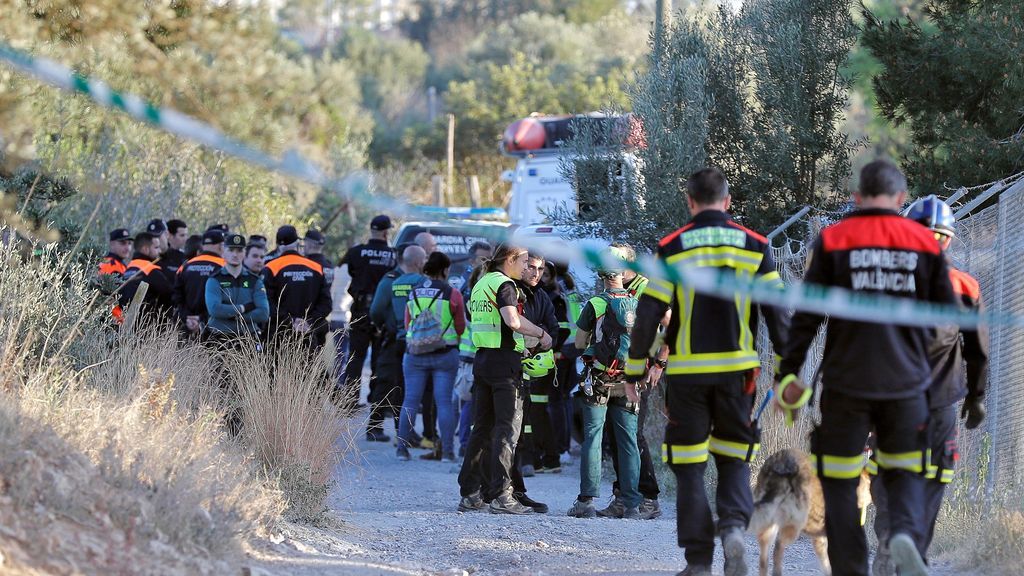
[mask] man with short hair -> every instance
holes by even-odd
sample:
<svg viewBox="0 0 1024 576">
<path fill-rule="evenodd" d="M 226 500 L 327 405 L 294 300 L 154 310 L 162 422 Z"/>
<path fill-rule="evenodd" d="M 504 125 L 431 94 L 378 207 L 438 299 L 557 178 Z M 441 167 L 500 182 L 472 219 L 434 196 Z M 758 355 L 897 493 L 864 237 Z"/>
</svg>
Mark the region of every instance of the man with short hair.
<svg viewBox="0 0 1024 576">
<path fill-rule="evenodd" d="M 188 228 L 185 222 L 179 219 L 172 219 L 167 222 L 168 238 L 168 248 L 161 256 L 160 265 L 171 274 L 175 274 L 180 266 L 186 262 L 184 248 L 189 236 Z"/>
<path fill-rule="evenodd" d="M 745 576 L 746 570 L 744 534 L 753 510 L 749 465 L 759 449 L 757 431 L 749 425 L 761 362 L 755 345 L 759 316 L 764 316 L 771 342 L 778 348 L 785 342 L 786 324 L 784 315 L 772 307 L 756 305 L 746 298 L 724 299 L 695 292 L 688 286 L 665 279 L 651 279 L 639 299 L 625 372 L 628 382 L 639 386 L 648 381 L 651 367 L 664 368 L 667 379 L 665 390 L 668 419 L 662 453 L 677 479 L 677 544 L 685 550 L 685 576 L 710 576 L 717 529 L 724 551 L 726 576 Z M 679 264 L 719 270 L 722 274 L 743 276 L 772 288 L 783 288 L 766 238 L 735 223 L 728 214 L 732 201 L 725 176 L 718 168 L 706 168 L 693 174 L 686 182 L 686 200 L 692 217 L 689 223 L 660 241 L 656 256 L 667 266 Z M 708 458 L 714 457 L 718 474 L 716 506 L 718 513 L 717 526 L 708 501 L 704 479 Z M 664 336 L 669 348 L 667 358 L 650 360 L 650 351 L 667 311 L 672 314 Z M 632 401 L 638 401 L 637 388 L 628 385 L 624 388 Z"/>
<path fill-rule="evenodd" d="M 243 264 L 247 269 L 256 274 L 261 274 L 265 266 L 264 258 L 266 254 L 265 247 L 258 244 L 254 244 L 250 242 L 245 249 Z"/>
<path fill-rule="evenodd" d="M 437 249 L 437 243 L 435 237 L 430 233 L 425 231 L 417 234 L 414 238 L 414 243 L 422 248 L 426 254 L 428 256 Z"/>
<path fill-rule="evenodd" d="M 370 321 L 369 314 L 374 295 L 383 277 L 396 267 L 395 253 L 388 244 L 388 233 L 392 226 L 390 218 L 386 215 L 378 215 L 372 219 L 370 226 L 370 239 L 365 243 L 351 247 L 340 260 L 339 267 L 346 266 L 351 282 L 347 290 L 352 299 L 350 311 L 348 340 L 349 354 L 345 377 L 344 406 L 351 408 L 358 404 L 360 394 L 363 369 L 369 354 L 371 367 L 370 386 L 372 396 L 381 342 L 380 334 Z M 368 432 L 368 437 L 383 437 L 375 432 Z"/>
<path fill-rule="evenodd" d="M 423 280 L 422 269 L 426 261 L 426 254 L 420 246 L 410 245 L 402 252 L 398 270 L 387 273 L 377 286 L 368 317 L 382 332 L 382 347 L 376 380 L 371 381 L 371 413 L 367 431 L 367 438 L 374 441 L 387 441 L 382 429 L 384 414 L 391 411 L 396 419 L 402 404 L 404 384 L 402 364 L 406 346 L 404 324 L 406 302 L 414 286 Z"/>
<path fill-rule="evenodd" d="M 157 237 L 147 232 L 142 232 L 137 235 L 134 241 L 134 256 L 124 272 L 125 282 L 119 290 L 119 304 L 122 309 L 127 309 L 143 281 L 148 285 L 143 301 L 143 309 L 139 312 L 140 316 L 153 320 L 162 321 L 170 318 L 173 307 L 172 294 L 172 286 L 164 271 L 156 263 L 160 253 L 160 242 Z"/>
<path fill-rule="evenodd" d="M 224 237 L 220 230 L 209 230 L 203 234 L 200 253 L 183 264 L 178 270 L 174 284 L 174 302 L 177 312 L 177 318 L 182 325 L 184 334 L 192 339 L 201 337 L 208 318 L 205 300 L 207 279 L 225 265 L 222 257 Z"/>
<path fill-rule="evenodd" d="M 288 332 L 300 335 L 314 350 L 323 347 L 328 329 L 327 317 L 331 310 L 329 290 L 320 265 L 300 255 L 298 251 L 300 239 L 294 226 L 284 225 L 277 230 L 276 239 L 280 255 L 266 264 L 263 274 L 264 282 L 270 302 L 271 316 L 268 333 L 271 338 L 279 337 Z"/>
<path fill-rule="evenodd" d="M 876 435 L 878 475 L 887 495 L 889 514 L 888 550 L 901 576 L 926 576 L 926 478 L 928 463 L 929 388 L 933 380 L 929 351 L 935 340 L 934 328 L 869 323 L 832 317 L 828 320 L 821 366 L 820 424 L 811 435 L 811 462 L 822 484 L 829 560 L 837 576 L 867 576 L 869 550 L 857 503 L 858 480 L 866 464 L 864 448 L 872 429 Z M 931 230 L 899 215 L 908 191 L 905 177 L 893 163 L 878 159 L 861 169 L 860 188 L 853 196 L 857 209 L 821 232 L 812 245 L 804 278 L 805 283 L 863 293 L 923 302 L 957 305 L 946 259 Z M 791 422 L 793 413 L 806 405 L 814 391 L 797 377 L 824 320 L 821 314 L 799 311 L 793 317 L 789 340 L 781 362 L 775 400 Z"/>
</svg>

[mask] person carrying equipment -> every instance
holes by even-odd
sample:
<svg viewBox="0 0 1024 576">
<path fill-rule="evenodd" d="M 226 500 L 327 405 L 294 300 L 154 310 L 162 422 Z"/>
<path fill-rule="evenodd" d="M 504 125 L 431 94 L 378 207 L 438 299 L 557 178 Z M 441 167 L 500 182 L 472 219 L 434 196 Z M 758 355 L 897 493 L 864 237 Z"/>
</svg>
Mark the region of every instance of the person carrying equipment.
<svg viewBox="0 0 1024 576">
<path fill-rule="evenodd" d="M 627 382 L 622 371 L 627 359 L 630 345 L 630 331 L 635 323 L 638 300 L 623 287 L 623 267 L 621 261 L 629 256 L 626 251 L 614 247 L 604 250 L 602 258 L 605 263 L 598 273 L 604 284 L 604 291 L 586 303 L 579 318 L 575 346 L 583 351 L 582 358 L 592 385 L 584 387 L 577 393 L 582 399 L 583 423 L 583 438 L 580 473 L 580 493 L 567 515 L 592 519 L 597 515 L 593 500 L 600 495 L 602 439 L 606 419 L 610 418 L 618 452 L 619 497 L 624 507 L 623 518 L 640 519 L 639 507 L 643 499 L 638 490 L 640 459 L 637 441 L 638 397 L 635 383 Z M 613 267 L 607 263 L 610 259 L 619 260 Z"/>
<path fill-rule="evenodd" d="M 199 338 L 202 334 L 208 319 L 206 303 L 206 294 L 207 280 L 221 269 L 225 264 L 223 253 L 224 234 L 218 230 L 209 230 L 203 234 L 200 253 L 183 264 L 177 271 L 175 277 L 173 298 L 177 312 L 177 316 L 187 334 L 193 338 Z"/>
<path fill-rule="evenodd" d="M 830 542 L 843 544 L 828 547 L 829 558 L 835 576 L 868 576 L 868 548 L 855 493 L 866 462 L 863 451 L 871 430 L 877 435 L 877 465 L 889 506 L 889 550 L 902 576 L 925 576 L 925 562 L 927 439 L 929 414 L 927 393 L 933 380 L 928 350 L 933 337 L 929 328 L 867 323 L 832 317 L 828 323 L 820 372 L 823 389 L 820 400 L 821 422 L 811 437 L 812 464 L 821 481 L 825 503 L 826 531 Z M 804 282 L 865 293 L 955 305 L 947 262 L 931 230 L 898 215 L 906 196 L 906 179 L 897 167 L 888 161 L 877 160 L 862 168 L 859 191 L 853 193 L 857 209 L 838 223 L 824 229 L 811 247 Z M 790 421 L 793 413 L 805 405 L 814 392 L 797 377 L 823 319 L 821 315 L 799 311 L 794 317 L 774 399 Z"/>
<path fill-rule="evenodd" d="M 677 477 L 677 544 L 685 550 L 686 576 L 710 574 L 714 549 L 715 525 L 706 495 L 704 474 L 709 456 L 714 457 L 718 474 L 717 494 L 718 530 L 724 550 L 726 576 L 746 575 L 744 535 L 753 507 L 748 465 L 759 449 L 757 433 L 751 424 L 760 360 L 754 346 L 759 316 L 763 316 L 772 342 L 778 349 L 785 340 L 785 315 L 771 307 L 753 305 L 749 299 L 739 297 L 724 299 L 693 292 L 689 287 L 663 279 L 651 279 L 640 298 L 626 366 L 627 379 L 635 384 L 648 380 L 649 358 L 665 313 L 672 312 L 664 334 L 669 353 L 665 365 L 665 396 L 669 416 L 661 456 Z M 768 240 L 734 222 L 727 213 L 731 203 L 727 180 L 718 168 L 706 168 L 691 175 L 686 184 L 686 199 L 692 218 L 689 223 L 660 241 L 656 258 L 666 266 L 680 265 L 711 269 L 781 289 L 782 282 L 771 257 Z"/>
<path fill-rule="evenodd" d="M 929 418 L 929 448 L 931 455 L 926 474 L 925 497 L 926 509 L 923 551 L 925 558 L 933 536 L 935 525 L 946 486 L 952 481 L 956 462 L 959 458 L 957 439 L 957 401 L 965 400 L 959 416 L 965 419 L 968 431 L 977 428 L 985 418 L 984 397 L 987 381 L 989 360 L 988 355 L 989 339 L 987 329 L 983 327 L 969 329 L 951 325 L 937 327 L 928 351 L 931 368 L 932 382 L 928 392 Z M 955 234 L 953 214 L 951 208 L 932 194 L 913 203 L 906 213 L 906 217 L 929 228 L 944 251 L 948 249 Z M 872 566 L 873 576 L 896 575 L 889 550 L 885 545 L 889 535 L 888 501 L 881 481 L 872 481 L 872 497 L 876 510 L 874 528 L 880 544 Z M 984 311 L 979 283 L 970 275 L 955 268 L 947 258 L 952 289 L 959 303 L 968 310 Z M 966 362 L 966 376 L 962 370 Z"/>
<path fill-rule="evenodd" d="M 522 361 L 526 348 L 525 337 L 537 338 L 541 349 L 551 349 L 552 340 L 549 334 L 522 316 L 522 299 L 515 281 L 524 275 L 528 252 L 525 248 L 501 244 L 487 264 L 487 273 L 473 287 L 470 303 L 472 334 L 477 350 L 474 360 L 474 379 L 473 400 L 475 408 L 475 420 L 466 454 L 459 476 L 461 498 L 459 511 L 483 510 L 488 499 L 491 513 L 526 514 L 534 511 L 513 498 L 511 479 L 516 445 L 519 438 L 523 416 L 523 396 Z M 491 473 L 485 486 L 482 466 L 487 466 Z"/>
<path fill-rule="evenodd" d="M 654 519 L 661 515 L 659 499 L 660 490 L 650 450 L 644 434 L 644 429 L 649 408 L 649 399 L 653 388 L 660 380 L 660 368 L 648 372 L 650 386 L 642 386 L 638 408 L 637 441 L 640 457 L 640 473 L 638 487 L 643 499 L 639 509 L 641 519 Z M 622 518 L 627 510 L 620 496 L 619 473 L 619 459 L 612 419 L 606 419 L 604 437 L 608 439 L 608 446 L 616 476 L 613 486 L 614 499 L 606 508 L 597 510 L 597 515 L 603 517 Z M 632 297 L 638 299 L 649 282 L 648 278 L 628 268 L 624 268 L 622 281 L 625 291 Z M 625 243 L 612 243 L 611 247 L 617 251 L 625 262 L 636 262 L 636 254 L 633 247 Z"/>
</svg>

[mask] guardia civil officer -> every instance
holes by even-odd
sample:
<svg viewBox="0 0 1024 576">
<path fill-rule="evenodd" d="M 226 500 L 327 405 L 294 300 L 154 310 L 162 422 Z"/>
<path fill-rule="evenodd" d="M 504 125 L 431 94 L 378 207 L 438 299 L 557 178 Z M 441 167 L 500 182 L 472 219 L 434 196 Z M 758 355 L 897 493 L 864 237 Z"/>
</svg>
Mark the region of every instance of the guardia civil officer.
<svg viewBox="0 0 1024 576">
<path fill-rule="evenodd" d="M 772 343 L 779 347 L 785 339 L 785 318 L 772 308 L 755 306 L 747 299 L 724 299 L 696 293 L 688 287 L 662 279 L 651 279 L 640 297 L 626 367 L 627 378 L 639 386 L 651 365 L 648 356 L 663 317 L 671 309 L 671 320 L 664 334 L 668 349 L 665 394 L 669 415 L 662 454 L 677 479 L 677 533 L 679 546 L 685 549 L 686 575 L 710 575 L 716 528 L 706 495 L 704 475 L 709 457 L 714 457 L 718 474 L 717 499 L 717 528 L 724 550 L 726 576 L 746 575 L 744 533 L 753 509 L 748 465 L 759 449 L 757 434 L 750 421 L 755 395 L 755 379 L 761 363 L 754 347 L 759 315 L 764 316 Z M 781 287 L 766 238 L 734 222 L 727 213 L 732 201 L 724 174 L 718 168 L 706 168 L 693 174 L 686 183 L 686 197 L 692 220 L 660 241 L 656 256 L 662 261 L 719 270 L 723 274 L 753 277 L 755 281 Z"/>
<path fill-rule="evenodd" d="M 175 276 L 173 298 L 179 322 L 190 337 L 197 338 L 201 335 L 208 318 L 205 299 L 207 280 L 226 263 L 222 257 L 224 238 L 223 232 L 217 230 L 208 230 L 203 235 L 199 254 L 185 262 L 178 270 Z"/>
<path fill-rule="evenodd" d="M 224 265 L 207 278 L 204 291 L 205 307 L 208 312 L 208 327 L 211 340 L 224 343 L 232 343 L 248 337 L 252 342 L 257 342 L 263 327 L 270 319 L 270 306 L 262 277 L 243 266 L 244 253 L 246 246 L 246 238 L 239 234 L 229 234 L 224 244 Z"/>
<path fill-rule="evenodd" d="M 868 548 L 855 493 L 866 462 L 862 451 L 872 428 L 877 436 L 876 460 L 889 505 L 889 550 L 901 576 L 924 576 L 927 572 L 923 561 L 927 528 L 926 513 L 927 433 L 929 413 L 928 393 L 933 377 L 928 351 L 933 336 L 927 328 L 855 321 L 834 317 L 828 322 L 821 368 L 821 423 L 811 436 L 812 461 L 823 487 L 826 511 L 825 525 L 829 541 L 829 558 L 835 575 L 868 575 Z M 858 209 L 838 223 L 823 230 L 812 246 L 804 282 L 865 293 L 955 305 L 947 262 L 931 231 L 897 213 L 906 198 L 906 180 L 897 167 L 881 159 L 865 166 L 860 174 L 860 189 L 853 196 Z M 824 318 L 819 315 L 799 311 L 793 318 L 790 338 L 782 362 L 776 400 L 783 410 L 792 411 L 804 406 L 812 391 L 796 377 Z"/>
<path fill-rule="evenodd" d="M 985 327 L 971 329 L 948 325 L 936 327 L 929 351 L 932 373 L 932 383 L 928 392 L 929 412 L 929 447 L 932 455 L 925 475 L 926 527 L 923 546 L 926 554 L 931 543 L 945 488 L 953 479 L 956 463 L 959 458 L 957 436 L 957 402 L 964 400 L 959 416 L 966 419 L 965 427 L 970 430 L 978 427 L 985 418 L 984 399 L 988 374 L 988 333 Z M 932 194 L 911 205 L 905 216 L 931 229 L 942 250 L 947 250 L 955 234 L 955 220 L 951 208 Z M 889 507 L 884 488 L 880 481 L 872 481 L 872 500 L 876 509 L 874 528 L 880 543 L 872 567 L 874 576 L 896 575 L 886 543 L 889 537 Z M 984 306 L 978 281 L 966 272 L 957 269 L 947 260 L 952 288 L 961 305 L 970 310 L 982 311 Z"/>
<path fill-rule="evenodd" d="M 262 273 L 270 304 L 271 317 L 268 329 L 270 338 L 277 338 L 290 333 L 300 335 L 303 341 L 314 349 L 324 346 L 328 328 L 327 317 L 331 310 L 329 290 L 320 265 L 299 254 L 299 236 L 294 226 L 286 225 L 279 228 L 275 237 L 280 255 L 267 263 Z"/>
<path fill-rule="evenodd" d="M 524 336 L 538 339 L 540 348 L 551 349 L 552 336 L 520 314 L 522 304 L 521 295 L 515 281 L 523 277 L 528 251 L 523 248 L 505 244 L 498 247 L 486 267 L 487 273 L 473 287 L 470 303 L 472 337 L 477 348 L 474 360 L 474 377 L 473 400 L 475 408 L 474 424 L 459 478 L 461 498 L 459 505 L 461 511 L 481 510 L 487 507 L 484 500 L 490 500 L 489 510 L 493 513 L 528 514 L 534 511 L 514 498 L 511 480 L 515 448 L 519 437 L 523 415 L 522 362 L 526 349 Z M 487 466 L 492 473 L 482 490 L 481 466 Z M 488 461 L 482 461 L 486 452 Z"/>
<path fill-rule="evenodd" d="M 351 247 L 341 259 L 339 266 L 346 266 L 351 280 L 348 291 L 353 300 L 350 311 L 348 344 L 349 348 L 349 359 L 346 370 L 348 402 L 353 405 L 358 402 L 363 369 L 369 353 L 371 364 L 371 387 L 376 374 L 382 336 L 369 319 L 369 310 L 378 286 L 383 276 L 396 267 L 396 257 L 388 243 L 388 234 L 393 225 L 387 215 L 378 215 L 371 220 L 370 237 L 366 243 Z"/>
</svg>

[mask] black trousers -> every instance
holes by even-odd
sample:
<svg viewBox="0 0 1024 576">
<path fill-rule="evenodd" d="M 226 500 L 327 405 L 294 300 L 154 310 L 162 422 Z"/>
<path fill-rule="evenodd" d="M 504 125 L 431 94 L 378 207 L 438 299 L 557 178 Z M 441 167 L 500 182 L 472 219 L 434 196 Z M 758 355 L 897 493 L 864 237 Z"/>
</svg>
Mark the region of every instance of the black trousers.
<svg viewBox="0 0 1024 576">
<path fill-rule="evenodd" d="M 928 405 L 924 393 L 904 400 L 867 400 L 826 389 L 821 398 L 821 424 L 812 435 L 811 450 L 816 460 L 817 474 L 821 480 L 825 502 L 826 532 L 830 542 L 842 542 L 841 546 L 829 545 L 829 559 L 835 576 L 865 576 L 869 575 L 867 538 L 860 522 L 861 516 L 856 492 L 860 479 L 860 470 L 855 463 L 863 454 L 869 432 L 875 430 L 877 438 L 878 475 L 886 494 L 889 522 L 889 536 L 902 533 L 911 537 L 924 557 L 925 501 L 924 450 L 927 444 Z"/>
<path fill-rule="evenodd" d="M 925 487 L 925 529 L 923 547 L 926 553 L 933 539 L 935 526 L 947 485 L 952 478 L 952 473 L 959 455 L 958 450 L 957 408 L 955 404 L 950 406 L 930 410 L 928 432 L 932 469 L 928 472 Z M 871 484 L 872 499 L 876 509 L 874 528 L 879 543 L 887 543 L 890 534 L 889 508 L 887 495 L 883 483 L 876 475 Z"/>
<path fill-rule="evenodd" d="M 568 452 L 570 448 L 573 416 L 573 400 L 570 395 L 572 389 L 578 376 L 575 369 L 575 357 L 564 356 L 556 361 L 556 384 L 549 396 L 548 410 L 552 425 L 553 441 L 558 454 Z"/>
<path fill-rule="evenodd" d="M 371 409 L 368 425 L 368 430 L 380 431 L 386 418 L 390 416 L 395 419 L 397 428 L 397 420 L 402 404 L 404 396 L 404 377 L 402 362 L 406 346 L 405 340 L 390 340 L 382 346 L 378 368 L 377 377 L 371 380 L 371 386 L 369 398 Z"/>
<path fill-rule="evenodd" d="M 637 429 L 637 440 L 640 456 L 640 471 L 638 487 L 641 494 L 645 499 L 655 500 L 659 498 L 660 491 L 650 450 L 644 434 L 644 428 L 649 407 L 649 399 L 651 390 L 647 389 L 642 392 L 640 402 Z M 618 475 L 619 465 L 617 442 L 610 419 L 606 419 L 604 435 L 608 442 L 612 457 L 613 465 L 616 475 L 616 479 L 613 483 L 613 492 L 617 493 L 619 489 Z"/>
<path fill-rule="evenodd" d="M 371 365 L 371 372 L 370 389 L 372 390 L 380 354 L 381 341 L 377 330 L 372 326 L 366 311 L 360 311 L 353 308 L 352 313 L 352 321 L 349 325 L 348 341 L 349 351 L 348 362 L 345 369 L 346 387 L 344 393 L 344 398 L 347 406 L 355 406 L 359 400 L 363 368 L 369 354 Z"/>
<path fill-rule="evenodd" d="M 678 545 L 686 550 L 684 554 L 689 565 L 711 566 L 714 550 L 715 524 L 707 497 L 704 477 L 708 458 L 714 456 L 718 475 L 716 502 L 719 531 L 730 528 L 746 529 L 753 509 L 753 500 L 750 485 L 749 459 L 753 457 L 753 447 L 758 441 L 757 432 L 751 425 L 754 395 L 745 393 L 746 373 L 736 373 L 734 377 L 715 374 L 716 384 L 689 382 L 685 384 L 666 384 L 666 402 L 669 414 L 663 453 L 675 475 L 677 483 L 677 527 Z"/>
<path fill-rule="evenodd" d="M 433 383 L 431 379 L 427 384 L 421 404 L 421 415 L 423 426 L 423 437 L 435 442 L 439 443 L 440 439 L 437 433 L 437 429 L 436 425 L 437 419 L 437 409 L 435 403 L 433 391 Z"/>
<path fill-rule="evenodd" d="M 458 480 L 462 497 L 480 490 L 485 500 L 491 500 L 505 493 L 511 493 L 516 445 L 519 439 L 523 418 L 523 407 L 524 395 L 519 378 L 492 379 L 477 374 L 473 385 L 474 423 Z"/>
<path fill-rule="evenodd" d="M 555 434 L 549 409 L 550 399 L 557 391 L 553 386 L 556 376 L 553 372 L 543 378 L 527 380 L 524 384 L 528 385 L 529 389 L 528 403 L 524 402 L 524 432 L 519 442 L 520 465 L 530 464 L 536 468 L 556 468 L 560 466 L 559 458 L 560 452 L 555 441 Z"/>
</svg>

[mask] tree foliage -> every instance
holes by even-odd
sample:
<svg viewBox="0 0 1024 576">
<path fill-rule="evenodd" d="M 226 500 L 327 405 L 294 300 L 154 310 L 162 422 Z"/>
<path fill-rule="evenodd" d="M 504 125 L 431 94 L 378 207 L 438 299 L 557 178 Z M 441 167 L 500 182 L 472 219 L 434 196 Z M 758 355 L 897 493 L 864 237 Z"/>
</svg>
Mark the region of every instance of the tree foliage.
<svg viewBox="0 0 1024 576">
<path fill-rule="evenodd" d="M 1010 0 L 979 2 L 959 0 L 930 0 L 924 10 L 924 19 L 909 16 L 898 19 L 885 19 L 866 8 L 863 42 L 883 66 L 873 80 L 879 106 L 886 119 L 909 126 L 913 145 L 902 161 L 912 186 L 922 194 L 942 191 L 943 186 L 968 185 L 992 180 L 1024 170 L 1024 111 L 1020 96 L 1024 87 L 1024 65 L 1019 56 L 1024 44 L 1024 4 Z"/>
<path fill-rule="evenodd" d="M 642 200 L 615 187 L 583 189 L 580 200 L 593 208 L 585 215 L 587 231 L 648 246 L 660 235 L 678 226 L 687 216 L 682 194 L 687 176 L 704 165 L 719 165 L 729 178 L 735 213 L 749 227 L 767 229 L 804 204 L 819 205 L 838 199 L 849 171 L 850 144 L 837 126 L 843 116 L 849 82 L 840 71 L 857 36 L 847 0 L 747 0 L 738 14 L 723 8 L 678 20 L 669 32 L 665 55 L 630 90 L 633 112 L 641 119 L 647 143 L 633 154 L 639 159 Z M 584 138 L 576 152 L 585 158 L 621 162 L 623 150 L 592 149 Z"/>
</svg>

